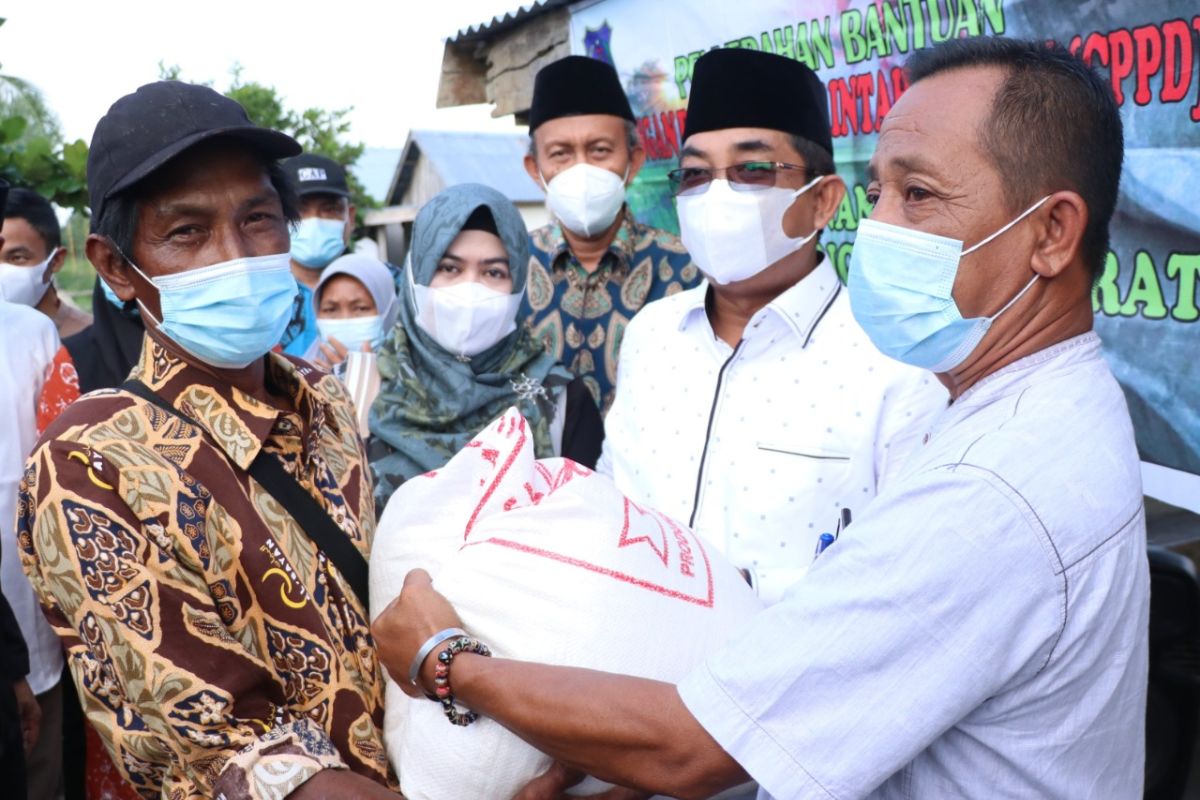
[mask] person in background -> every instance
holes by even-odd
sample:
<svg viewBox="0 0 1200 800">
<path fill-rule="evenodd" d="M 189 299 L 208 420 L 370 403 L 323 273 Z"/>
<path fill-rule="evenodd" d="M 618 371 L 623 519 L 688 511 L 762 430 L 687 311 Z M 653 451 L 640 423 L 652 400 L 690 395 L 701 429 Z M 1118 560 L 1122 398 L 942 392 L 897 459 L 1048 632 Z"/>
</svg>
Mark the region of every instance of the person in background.
<svg viewBox="0 0 1200 800">
<path fill-rule="evenodd" d="M 10 189 L 2 230 L 6 242 L 0 253 L 0 298 L 35 308 L 53 320 L 60 338 L 64 339 L 85 329 L 93 323 L 92 315 L 80 309 L 64 294 L 59 293 L 53 279 L 66 262 L 67 250 L 61 244 L 61 232 L 57 217 L 50 202 L 34 191 L 22 188 Z"/>
<path fill-rule="evenodd" d="M 0 775 L 4 776 L 5 788 L 11 797 L 20 798 L 27 796 L 26 758 L 40 734 L 40 707 L 26 679 L 29 669 L 28 651 L 15 615 L 0 585 Z M 0 555 L 0 568 L 4 563 Z"/>
<path fill-rule="evenodd" d="M 333 261 L 323 272 L 313 291 L 312 303 L 320 336 L 307 355 L 307 360 L 338 375 L 345 385 L 357 412 L 359 432 L 364 439 L 369 435 L 368 419 L 371 406 L 379 391 L 380 381 L 376 353 L 390 334 L 397 320 L 398 300 L 392 274 L 386 265 L 377 259 L 365 255 L 347 254 Z"/>
<path fill-rule="evenodd" d="M 299 287 L 299 294 L 293 317 L 281 341 L 284 353 L 304 357 L 319 337 L 312 299 L 313 292 L 324 269 L 334 260 L 346 252 L 355 223 L 356 208 L 351 201 L 345 169 L 331 159 L 311 153 L 304 153 L 283 162 L 282 166 L 289 178 L 300 203 L 300 220 L 291 230 L 290 241 L 291 269 Z"/>
<path fill-rule="evenodd" d="M 868 506 L 784 598 L 752 619 L 742 633 L 676 685 L 616 675 L 460 653 L 451 660 L 442 683 L 464 709 L 482 713 L 572 768 L 615 783 L 681 798 L 704 798 L 753 776 L 764 798 L 1139 798 L 1143 794 L 1150 596 L 1140 462 L 1125 396 L 1105 361 L 1093 324 L 1092 287 L 1105 262 L 1123 160 L 1122 123 L 1109 82 L 1058 44 L 976 36 L 917 51 L 906 64 L 910 84 L 883 121 L 868 173 L 873 212 L 858 228 L 848 275 L 852 311 L 878 348 L 912 365 L 934 370 L 954 399 L 931 423 L 903 473 Z M 424 641 L 433 654 L 459 620 L 421 570 L 411 572 L 397 601 L 377 615 L 373 628 L 381 659 L 392 675 L 404 674 Z M 437 655 L 419 664 L 420 680 L 398 682 L 410 695 L 432 690 Z"/>
<path fill-rule="evenodd" d="M 632 499 L 686 522 L 740 568 L 763 599 L 773 603 L 806 572 L 821 533 L 834 531 L 842 508 L 865 508 L 917 442 L 918 424 L 946 403 L 946 390 L 927 372 L 896 362 L 877 351 L 851 314 L 848 294 L 817 240 L 844 198 L 845 185 L 835 173 L 825 89 L 811 69 L 796 60 L 752 50 L 716 49 L 695 62 L 680 168 L 671 174 L 684 242 L 709 282 L 650 305 L 631 321 L 625 336 L 616 400 L 606 420 L 605 453 L 598 468 Z"/>
<path fill-rule="evenodd" d="M 73 402 L 83 394 L 100 389 L 114 388 L 126 379 L 139 358 L 145 331 L 136 303 L 122 301 L 102 279 L 96 278 L 92 294 L 92 324 L 64 340 L 55 357 L 39 397 L 37 418 L 39 435 Z M 63 778 L 67 800 L 134 800 L 136 793 L 122 778 L 92 727 L 85 721 L 76 689 L 66 666 L 59 684 L 62 694 Z"/>
<path fill-rule="evenodd" d="M 0 772 L 4 777 L 5 797 L 50 800 L 62 797 L 62 653 L 58 639 L 43 616 L 28 578 L 21 569 L 20 553 L 14 523 L 19 486 L 25 461 L 37 438 L 36 413 L 38 396 L 59 345 L 55 325 L 49 317 L 26 304 L 0 300 L 0 419 Z M 22 254 L 37 244 L 19 227 L 7 223 L 0 235 L 0 252 L 8 253 L 12 244 L 7 235 L 15 231 L 19 243 L 12 252 Z M 4 195 L 7 185 L 0 181 L 0 210 L 5 208 Z"/>
<path fill-rule="evenodd" d="M 676 235 L 637 222 L 625 201 L 625 190 L 640 171 L 645 158 L 630 106 L 615 70 L 608 64 L 581 56 L 570 56 L 543 67 L 536 75 L 529 121 L 530 147 L 524 161 L 527 172 L 547 192 L 547 205 L 556 221 L 531 232 L 533 259 L 521 315 L 553 356 L 584 381 L 603 414 L 613 402 L 619 352 L 626 324 L 648 303 L 698 284 L 702 278 Z"/>
<path fill-rule="evenodd" d="M 520 214 L 509 200 L 494 190 L 476 183 L 448 188 L 428 202 L 414 221 L 412 246 L 399 299 L 399 322 L 378 355 L 383 386 L 371 410 L 369 451 L 379 509 L 403 481 L 443 465 L 489 423 L 511 406 L 517 406 L 529 421 L 539 459 L 561 455 L 592 467 L 600 453 L 603 431 L 601 419 L 584 383 L 570 374 L 523 326 L 516 325 L 518 306 L 527 287 L 530 264 L 528 238 Z"/>
<path fill-rule="evenodd" d="M 395 797 L 381 739 L 382 681 L 368 629 L 362 576 L 375 522 L 370 481 L 352 410 L 337 379 L 272 351 L 289 320 L 297 290 L 289 265 L 289 224 L 298 217 L 291 186 L 275 159 L 299 153 L 298 143 L 283 134 L 254 126 L 238 104 L 206 87 L 160 80 L 118 100 L 98 123 L 88 155 L 88 188 L 93 216 L 88 259 L 123 302 L 136 302 L 147 325 L 141 359 L 121 391 L 94 393 L 74 403 L 50 425 L 28 462 L 18 504 L 22 560 L 45 613 L 62 640 L 84 705 L 123 774 L 144 797 Z M 265 472 L 279 476 L 277 504 L 261 479 Z"/>
</svg>

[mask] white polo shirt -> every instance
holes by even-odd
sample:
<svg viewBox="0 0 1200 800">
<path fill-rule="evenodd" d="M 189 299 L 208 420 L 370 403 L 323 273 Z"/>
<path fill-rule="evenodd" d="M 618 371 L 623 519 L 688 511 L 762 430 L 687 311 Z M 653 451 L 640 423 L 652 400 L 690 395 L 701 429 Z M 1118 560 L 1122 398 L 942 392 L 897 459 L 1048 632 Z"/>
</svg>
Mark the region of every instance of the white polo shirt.
<svg viewBox="0 0 1200 800">
<path fill-rule="evenodd" d="M 15 528 L 17 494 L 25 463 L 37 439 L 36 413 L 38 400 L 47 375 L 59 346 L 55 325 L 50 318 L 32 308 L 0 300 L 0 459 L 0 584 L 17 620 L 29 652 L 30 670 L 27 680 L 34 694 L 41 694 L 53 688 L 60 680 L 63 665 L 62 648 L 58 638 L 44 617 L 29 580 L 23 571 Z"/>
<path fill-rule="evenodd" d="M 946 404 L 948 394 L 934 376 L 881 356 L 852 317 L 847 293 L 827 259 L 810 274 L 754 315 L 735 349 L 715 336 L 705 310 L 706 284 L 647 305 L 628 325 L 621 348 L 616 399 L 606 419 L 606 439 L 598 470 L 613 477 L 618 487 L 633 499 L 691 525 L 737 566 L 752 571 L 760 596 L 772 603 L 808 569 L 820 533 L 833 531 L 841 509 L 863 510 L 915 442 L 920 423 Z"/>
<path fill-rule="evenodd" d="M 816 562 L 807 577 L 752 621 L 743 635 L 706 661 L 679 685 L 679 693 L 692 715 L 762 787 L 763 796 L 778 798 L 1107 798 L 1129 800 L 1142 797 L 1148 657 L 1149 582 L 1139 461 L 1125 398 L 1102 357 L 1098 337 L 1092 332 L 1034 354 L 985 378 L 934 420 L 905 470 Z"/>
</svg>

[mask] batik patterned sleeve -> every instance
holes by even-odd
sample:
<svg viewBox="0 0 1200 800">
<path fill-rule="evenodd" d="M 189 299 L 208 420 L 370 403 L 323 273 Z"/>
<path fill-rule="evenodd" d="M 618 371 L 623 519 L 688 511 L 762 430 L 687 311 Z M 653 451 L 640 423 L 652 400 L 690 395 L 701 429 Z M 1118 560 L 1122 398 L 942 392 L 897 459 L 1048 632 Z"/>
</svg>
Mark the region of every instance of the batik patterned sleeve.
<svg viewBox="0 0 1200 800">
<path fill-rule="evenodd" d="M 277 670 L 281 658 L 319 674 L 328 655 L 298 632 L 272 631 L 270 653 L 260 630 L 265 621 L 253 611 L 245 575 L 239 572 L 236 546 L 209 547 L 213 527 L 236 525 L 202 487 L 180 468 L 173 476 L 148 457 L 133 430 L 98 447 L 52 438 L 37 449 L 27 465 L 18 503 L 18 531 L 25 568 L 50 621 L 63 640 L 85 711 L 130 783 L 145 797 L 282 798 L 322 769 L 346 766 L 318 721 L 289 711 Z"/>
</svg>

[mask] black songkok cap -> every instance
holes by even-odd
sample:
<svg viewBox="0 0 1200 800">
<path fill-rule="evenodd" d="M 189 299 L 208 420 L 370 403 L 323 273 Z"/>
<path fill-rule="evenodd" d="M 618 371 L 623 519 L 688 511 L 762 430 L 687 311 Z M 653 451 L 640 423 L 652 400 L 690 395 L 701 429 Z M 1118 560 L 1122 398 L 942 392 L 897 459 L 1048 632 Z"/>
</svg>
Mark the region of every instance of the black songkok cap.
<svg viewBox="0 0 1200 800">
<path fill-rule="evenodd" d="M 832 154 L 832 142 L 827 98 L 824 85 L 813 71 L 802 63 L 793 59 L 764 52 L 737 48 L 723 48 L 710 51 L 695 62 L 683 139 L 702 132 L 732 128 L 762 128 L 781 131 L 808 139 Z"/>
<path fill-rule="evenodd" d="M 607 63 L 583 56 L 568 56 L 542 68 L 536 75 L 529 118 L 529 131 L 533 131 L 544 122 L 561 117 L 588 114 L 607 114 L 634 121 L 634 115 L 615 69 Z"/>
<path fill-rule="evenodd" d="M 300 144 L 286 134 L 254 125 L 241 105 L 208 87 L 176 81 L 160 81 L 145 85 L 116 101 L 96 125 L 88 154 L 87 171 L 89 202 L 93 218 L 100 218 L 106 200 L 150 175 L 180 153 L 210 138 L 221 136 L 241 139 L 272 159 L 297 155 L 301 150 Z"/>
</svg>

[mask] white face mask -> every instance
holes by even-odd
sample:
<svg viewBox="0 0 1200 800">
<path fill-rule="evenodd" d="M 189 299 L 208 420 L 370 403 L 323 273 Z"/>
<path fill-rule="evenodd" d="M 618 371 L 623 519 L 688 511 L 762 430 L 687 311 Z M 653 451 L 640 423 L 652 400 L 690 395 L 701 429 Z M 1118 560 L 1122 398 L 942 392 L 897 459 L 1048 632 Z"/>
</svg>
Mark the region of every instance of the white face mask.
<svg viewBox="0 0 1200 800">
<path fill-rule="evenodd" d="M 414 284 L 410 269 L 406 268 L 413 291 L 417 324 L 439 345 L 452 354 L 466 360 L 488 350 L 516 329 L 516 318 L 524 293 L 506 294 L 489 288 L 478 282 L 466 281 L 449 286 L 436 288 Z"/>
<path fill-rule="evenodd" d="M 593 236 L 605 230 L 613 223 L 625 200 L 625 179 L 606 169 L 586 163 L 578 163 L 559 173 L 547 183 L 543 177 L 542 181 L 547 191 L 547 206 L 563 226 L 577 235 L 588 237 Z"/>
<path fill-rule="evenodd" d="M 715 283 L 723 285 L 751 278 L 783 258 L 797 251 L 817 235 L 818 229 L 801 238 L 791 238 L 783 231 L 783 218 L 796 199 L 819 182 L 823 176 L 819 176 L 798 190 L 777 187 L 748 191 L 735 191 L 725 179 L 714 179 L 705 192 L 692 195 L 681 195 L 676 198 L 682 241 L 697 266 Z"/>
<path fill-rule="evenodd" d="M 44 296 L 50 287 L 50 282 L 43 282 L 45 275 L 59 248 L 54 248 L 45 261 L 33 266 L 20 266 L 4 263 L 0 265 L 0 297 L 9 302 L 34 307 Z"/>
</svg>

